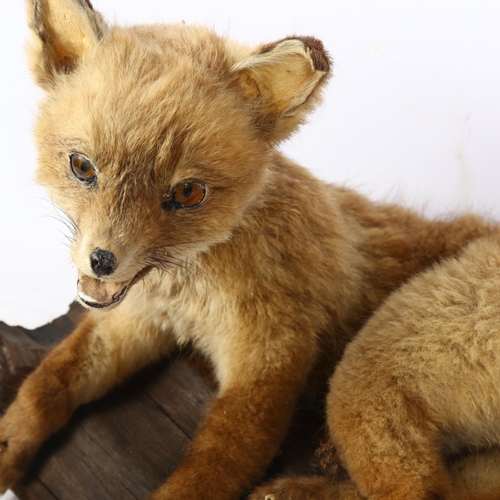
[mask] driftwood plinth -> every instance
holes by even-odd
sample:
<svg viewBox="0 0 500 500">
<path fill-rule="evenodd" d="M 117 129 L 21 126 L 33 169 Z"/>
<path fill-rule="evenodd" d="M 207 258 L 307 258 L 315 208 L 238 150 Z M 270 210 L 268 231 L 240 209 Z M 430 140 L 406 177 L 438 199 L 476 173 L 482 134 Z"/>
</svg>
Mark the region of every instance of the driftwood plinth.
<svg viewBox="0 0 500 500">
<path fill-rule="evenodd" d="M 206 362 L 189 352 L 181 352 L 158 364 L 146 369 L 101 399 L 79 409 L 66 427 L 50 438 L 40 451 L 25 478 L 12 489 L 22 500 L 143 500 L 161 484 L 181 461 L 207 407 L 217 390 Z M 43 327 L 30 331 L 20 327 L 10 327 L 0 321 L 0 409 L 5 409 L 22 381 L 38 364 L 48 350 L 72 330 L 85 312 L 75 303 L 66 315 Z M 295 418 L 290 432 L 268 474 L 311 472 L 313 452 L 317 442 L 319 422 L 310 404 L 306 402 Z"/>
</svg>

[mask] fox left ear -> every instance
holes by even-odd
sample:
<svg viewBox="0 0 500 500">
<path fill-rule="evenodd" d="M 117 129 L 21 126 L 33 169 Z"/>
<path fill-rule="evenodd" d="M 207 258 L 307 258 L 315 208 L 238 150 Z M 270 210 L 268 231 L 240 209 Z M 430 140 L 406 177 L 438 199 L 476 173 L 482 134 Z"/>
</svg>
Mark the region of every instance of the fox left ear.
<svg viewBox="0 0 500 500">
<path fill-rule="evenodd" d="M 51 88 L 57 75 L 72 72 L 78 65 L 87 52 L 101 40 L 107 30 L 107 26 L 100 14 L 94 10 L 89 0 L 25 0 L 28 13 L 28 23 L 33 35 L 28 46 L 28 53 L 35 78 L 42 87 Z"/>
<path fill-rule="evenodd" d="M 307 114 L 318 104 L 322 88 L 330 71 L 331 61 L 321 42 L 311 37 L 292 37 L 262 47 L 255 53 L 247 57 L 233 66 L 232 71 L 244 96 L 251 101 L 250 106 L 253 113 L 256 127 L 264 133 L 271 142 L 278 142 L 284 140 L 304 122 Z"/>
</svg>

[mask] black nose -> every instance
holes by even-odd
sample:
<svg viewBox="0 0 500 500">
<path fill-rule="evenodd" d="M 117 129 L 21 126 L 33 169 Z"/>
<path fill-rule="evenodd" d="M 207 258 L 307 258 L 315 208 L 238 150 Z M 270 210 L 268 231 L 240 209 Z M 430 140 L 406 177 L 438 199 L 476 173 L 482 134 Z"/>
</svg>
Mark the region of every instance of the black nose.
<svg viewBox="0 0 500 500">
<path fill-rule="evenodd" d="M 97 276 L 107 276 L 113 273 L 116 268 L 117 262 L 116 256 L 112 252 L 96 248 L 90 256 L 90 264 L 92 269 Z"/>
</svg>

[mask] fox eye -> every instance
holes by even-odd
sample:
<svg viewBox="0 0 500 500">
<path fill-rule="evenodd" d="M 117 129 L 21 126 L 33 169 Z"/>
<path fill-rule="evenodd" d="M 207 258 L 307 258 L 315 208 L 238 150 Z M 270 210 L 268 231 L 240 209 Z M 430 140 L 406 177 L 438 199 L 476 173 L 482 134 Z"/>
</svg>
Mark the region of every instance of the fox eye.
<svg viewBox="0 0 500 500">
<path fill-rule="evenodd" d="M 84 156 L 78 153 L 72 153 L 70 156 L 70 165 L 72 172 L 77 179 L 82 182 L 89 186 L 93 186 L 97 184 L 97 172 L 95 168 L 90 160 Z"/>
<path fill-rule="evenodd" d="M 170 211 L 174 211 L 178 209 L 189 208 L 194 208 L 201 204 L 206 195 L 206 186 L 200 182 L 194 181 L 187 182 L 178 183 L 169 194 L 164 195 L 165 200 L 162 204 L 162 209 Z"/>
</svg>

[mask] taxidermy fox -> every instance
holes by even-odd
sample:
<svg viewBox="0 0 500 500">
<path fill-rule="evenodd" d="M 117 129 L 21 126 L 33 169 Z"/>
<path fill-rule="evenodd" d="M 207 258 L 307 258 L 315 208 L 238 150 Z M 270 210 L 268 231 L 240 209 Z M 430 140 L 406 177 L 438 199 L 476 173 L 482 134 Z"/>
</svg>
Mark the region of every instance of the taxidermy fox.
<svg viewBox="0 0 500 500">
<path fill-rule="evenodd" d="M 0 422 L 0 489 L 4 490 L 20 478 L 43 441 L 65 424 L 78 406 L 97 398 L 135 371 L 169 353 L 175 346 L 191 343 L 211 361 L 220 388 L 182 464 L 150 498 L 157 500 L 235 500 L 263 474 L 284 436 L 296 402 L 321 355 L 339 359 L 346 344 L 388 295 L 417 272 L 459 251 L 469 242 L 498 229 L 473 215 L 449 221 L 429 221 L 406 209 L 373 203 L 348 189 L 328 185 L 281 155 L 276 146 L 295 131 L 318 102 L 330 72 L 331 62 L 320 41 L 307 37 L 293 37 L 251 48 L 229 41 L 204 28 L 183 25 L 109 26 L 87 0 L 26 0 L 32 37 L 28 50 L 35 80 L 47 93 L 40 105 L 35 131 L 39 154 L 38 179 L 73 220 L 75 229 L 71 253 L 79 274 L 77 298 L 90 311 L 78 328 L 50 353 L 25 383 Z"/>
</svg>

